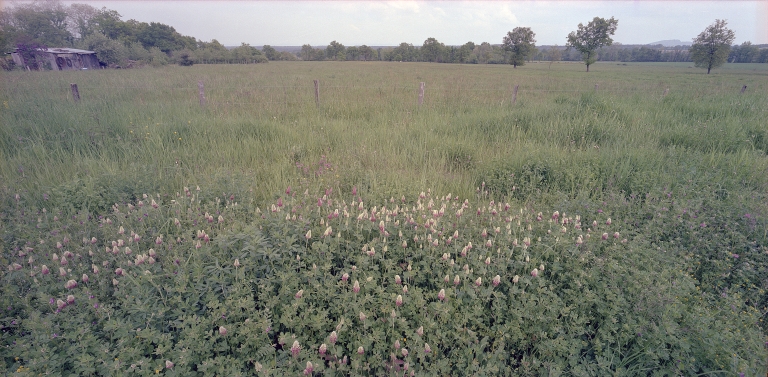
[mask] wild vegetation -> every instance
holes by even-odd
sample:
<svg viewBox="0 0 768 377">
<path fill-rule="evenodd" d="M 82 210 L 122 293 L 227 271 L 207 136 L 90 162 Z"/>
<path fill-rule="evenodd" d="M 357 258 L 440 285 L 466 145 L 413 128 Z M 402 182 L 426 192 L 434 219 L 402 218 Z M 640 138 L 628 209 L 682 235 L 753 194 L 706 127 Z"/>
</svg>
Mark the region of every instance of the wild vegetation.
<svg viewBox="0 0 768 377">
<path fill-rule="evenodd" d="M 587 75 L 580 63 L 468 66 L 417 63 L 279 62 L 264 65 L 168 67 L 157 69 L 80 72 L 4 72 L 0 78 L 0 255 L 2 270 L 0 371 L 7 374 L 114 375 L 576 375 L 763 375 L 766 371 L 768 252 L 768 157 L 766 66 L 728 64 L 709 76 L 685 64 L 594 64 Z M 199 105 L 197 81 L 204 83 L 206 105 Z M 73 102 L 69 83 L 78 83 L 81 101 Z M 426 83 L 423 105 L 416 104 L 420 81 Z M 313 80 L 319 80 L 319 102 L 315 101 Z"/>
</svg>

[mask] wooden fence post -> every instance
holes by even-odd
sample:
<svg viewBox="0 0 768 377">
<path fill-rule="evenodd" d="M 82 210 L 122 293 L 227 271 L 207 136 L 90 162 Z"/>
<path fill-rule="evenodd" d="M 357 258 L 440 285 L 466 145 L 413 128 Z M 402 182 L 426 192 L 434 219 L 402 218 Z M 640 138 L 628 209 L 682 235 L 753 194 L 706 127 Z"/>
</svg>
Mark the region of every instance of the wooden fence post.
<svg viewBox="0 0 768 377">
<path fill-rule="evenodd" d="M 424 96 L 425 83 L 424 82 L 420 82 L 420 89 L 418 99 L 418 105 L 421 106 L 423 102 Z"/>
<path fill-rule="evenodd" d="M 513 105 L 516 104 L 516 100 L 518 91 L 519 85 L 515 85 L 513 91 L 512 103 Z"/>
<path fill-rule="evenodd" d="M 206 102 L 206 100 L 204 92 L 204 85 L 202 80 L 199 80 L 198 82 L 199 96 L 199 100 L 200 106 L 205 106 Z"/>
<path fill-rule="evenodd" d="M 77 85 L 76 83 L 72 83 L 70 84 L 72 95 L 73 97 L 75 102 L 79 102 L 80 98 L 80 97 Z"/>
<path fill-rule="evenodd" d="M 669 90 L 669 88 L 665 88 L 664 93 L 663 91 L 663 96 L 666 96 L 668 94 Z"/>
<path fill-rule="evenodd" d="M 317 107 L 319 107 L 319 80 L 313 80 L 314 82 L 314 89 L 316 104 Z"/>
<path fill-rule="evenodd" d="M 744 85 L 741 90 L 740 93 L 740 94 L 744 94 L 747 88 L 747 85 Z"/>
<path fill-rule="evenodd" d="M 598 91 L 599 87 L 599 84 L 595 84 L 595 91 Z"/>
</svg>

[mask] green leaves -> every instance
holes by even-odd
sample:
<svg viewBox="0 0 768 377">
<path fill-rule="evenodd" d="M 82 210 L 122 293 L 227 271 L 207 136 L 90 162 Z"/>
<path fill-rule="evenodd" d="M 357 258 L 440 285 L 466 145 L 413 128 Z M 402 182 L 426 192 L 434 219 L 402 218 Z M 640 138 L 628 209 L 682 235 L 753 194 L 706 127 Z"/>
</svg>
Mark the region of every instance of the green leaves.
<svg viewBox="0 0 768 377">
<path fill-rule="evenodd" d="M 608 20 L 598 17 L 596 17 L 586 25 L 578 24 L 578 30 L 570 33 L 567 38 L 567 42 L 566 47 L 573 48 L 580 52 L 589 72 L 589 66 L 597 60 L 596 50 L 604 46 L 610 46 L 613 41 L 610 36 L 614 34 L 618 25 L 618 21 L 612 17 Z"/>
<path fill-rule="evenodd" d="M 694 39 L 690 51 L 691 58 L 694 62 L 696 67 L 706 68 L 709 75 L 711 69 L 720 67 L 727 61 L 730 51 L 731 45 L 735 38 L 735 33 L 731 30 L 727 28 L 727 21 L 718 19 L 713 24 L 709 26 Z"/>
<path fill-rule="evenodd" d="M 514 67 L 525 65 L 525 60 L 535 51 L 535 34 L 529 27 L 518 27 L 507 33 L 507 34 L 503 39 L 503 49 L 511 53 L 510 62 Z"/>
<path fill-rule="evenodd" d="M 6 359 L 24 353 L 23 365 L 33 373 L 115 374 L 246 375 L 253 368 L 270 375 L 301 374 L 311 362 L 315 373 L 326 375 L 368 374 L 384 375 L 407 368 L 419 374 L 458 375 L 469 373 L 536 375 L 544 371 L 567 374 L 632 374 L 654 369 L 666 373 L 707 373 L 720 370 L 758 370 L 762 365 L 748 357 L 762 348 L 762 335 L 754 324 L 756 317 L 739 296 L 703 294 L 697 279 L 718 280 L 714 273 L 732 273 L 732 281 L 745 284 L 758 273 L 727 258 L 721 262 L 712 254 L 710 270 L 683 269 L 652 247 L 655 243 L 687 236 L 689 243 L 711 231 L 692 216 L 679 217 L 683 228 L 664 228 L 664 207 L 679 211 L 670 198 L 646 196 L 644 207 L 616 203 L 611 215 L 574 202 L 556 212 L 540 207 L 541 211 L 480 198 L 464 201 L 427 193 L 415 197 L 413 202 L 366 204 L 327 194 L 322 206 L 283 205 L 244 226 L 226 230 L 210 219 L 213 212 L 229 219 L 237 216 L 235 209 L 212 198 L 200 202 L 195 194 L 166 203 L 158 195 L 159 206 L 116 205 L 108 219 L 61 215 L 64 223 L 36 229 L 36 219 L 15 224 L 30 240 L 46 240 L 40 247 L 24 249 L 34 260 L 3 275 L 3 306 L 9 308 L 3 319 Z M 600 234 L 631 233 L 630 219 L 636 232 L 644 227 L 661 228 L 646 239 L 627 241 Z M 60 266 L 51 253 L 68 255 L 63 275 L 41 273 L 38 265 Z M 734 220 L 706 221 L 724 238 L 740 235 L 721 231 Z M 89 280 L 67 290 L 62 282 L 88 272 Z M 154 254 L 153 264 L 139 255 Z M 709 253 L 703 243 L 697 250 Z"/>
</svg>

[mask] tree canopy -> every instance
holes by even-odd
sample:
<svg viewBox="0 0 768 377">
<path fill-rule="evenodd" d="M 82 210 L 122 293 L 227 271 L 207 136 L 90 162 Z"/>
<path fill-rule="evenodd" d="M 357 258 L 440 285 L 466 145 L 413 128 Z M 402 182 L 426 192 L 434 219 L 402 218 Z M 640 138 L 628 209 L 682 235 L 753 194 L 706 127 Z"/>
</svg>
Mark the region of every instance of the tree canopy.
<svg viewBox="0 0 768 377">
<path fill-rule="evenodd" d="M 735 33 L 731 30 L 727 28 L 727 21 L 717 19 L 714 23 L 709 26 L 693 40 L 693 44 L 690 49 L 691 57 L 696 67 L 707 68 L 707 74 L 709 74 L 713 68 L 717 68 L 723 65 L 727 60 L 730 50 L 730 46 L 733 42 L 735 38 Z"/>
<path fill-rule="evenodd" d="M 587 72 L 589 72 L 589 66 L 597 60 L 597 50 L 602 47 L 611 45 L 613 41 L 610 36 L 614 34 L 617 28 L 618 21 L 612 17 L 607 20 L 596 16 L 592 21 L 587 24 L 586 26 L 580 23 L 577 30 L 568 34 L 566 47 L 575 49 L 581 53 L 582 59 L 586 65 Z"/>
<path fill-rule="evenodd" d="M 504 50 L 510 53 L 510 63 L 515 67 L 524 65 L 526 60 L 535 50 L 535 33 L 528 27 L 516 27 L 503 38 L 503 46 Z"/>
</svg>

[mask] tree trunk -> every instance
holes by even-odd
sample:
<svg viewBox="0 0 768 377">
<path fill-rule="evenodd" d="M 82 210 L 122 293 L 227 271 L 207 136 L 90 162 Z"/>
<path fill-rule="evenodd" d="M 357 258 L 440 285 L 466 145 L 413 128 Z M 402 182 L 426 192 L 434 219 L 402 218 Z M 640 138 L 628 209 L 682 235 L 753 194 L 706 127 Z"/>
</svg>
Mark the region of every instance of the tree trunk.
<svg viewBox="0 0 768 377">
<path fill-rule="evenodd" d="M 589 64 L 587 64 L 586 67 L 586 72 L 589 72 Z"/>
</svg>

